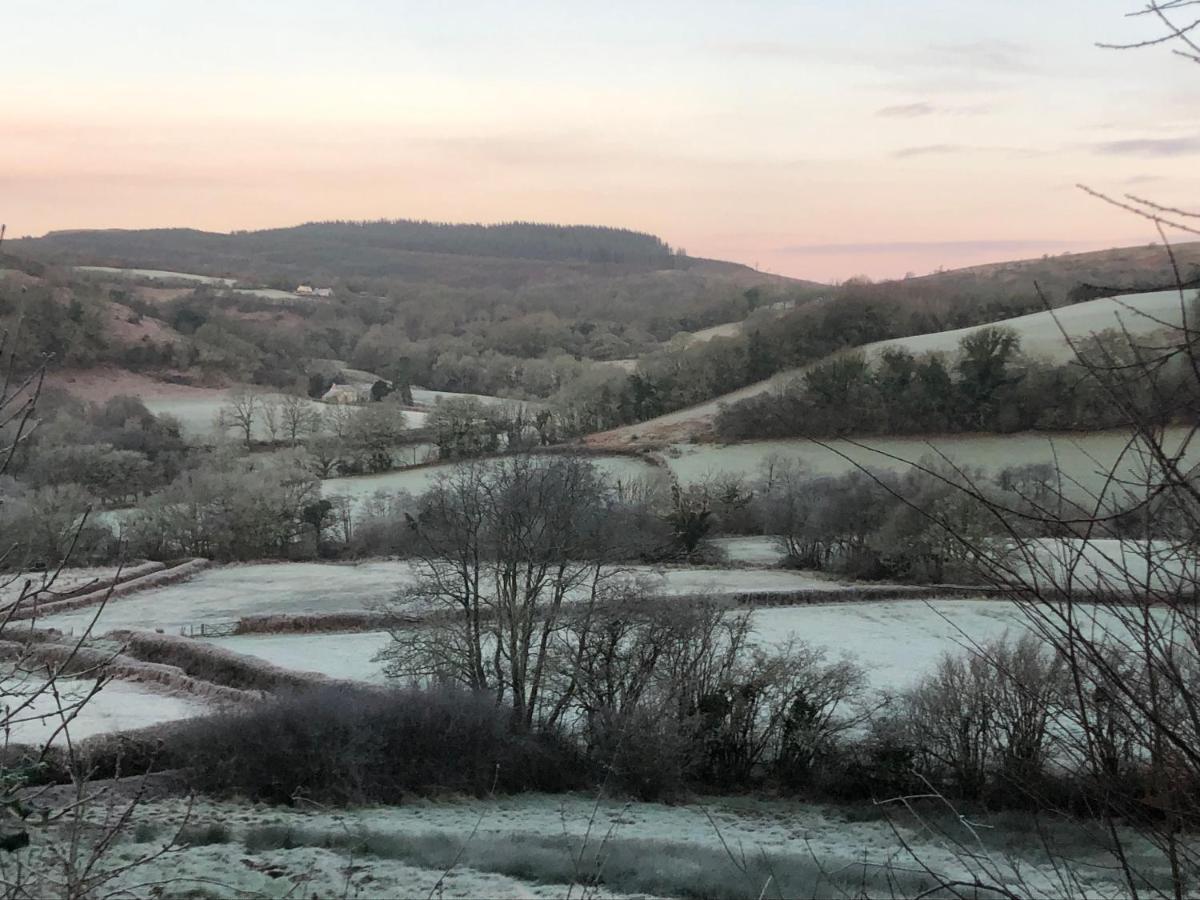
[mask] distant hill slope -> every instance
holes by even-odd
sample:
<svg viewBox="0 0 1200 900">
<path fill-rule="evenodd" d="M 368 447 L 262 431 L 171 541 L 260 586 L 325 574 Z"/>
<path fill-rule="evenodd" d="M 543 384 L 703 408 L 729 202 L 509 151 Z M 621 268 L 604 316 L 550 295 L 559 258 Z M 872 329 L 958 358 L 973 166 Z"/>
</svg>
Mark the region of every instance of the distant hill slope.
<svg viewBox="0 0 1200 900">
<path fill-rule="evenodd" d="M 333 278 L 384 278 L 467 287 L 508 287 L 591 274 L 614 275 L 669 270 L 684 270 L 757 282 L 785 282 L 790 280 L 760 273 L 739 264 L 692 258 L 679 254 L 657 236 L 625 229 L 590 226 L 561 226 L 519 222 L 496 225 L 451 224 L 400 220 L 371 222 L 317 222 L 292 227 L 224 234 L 181 228 L 133 230 L 64 230 L 13 242 L 13 250 L 46 262 L 163 269 L 235 277 L 250 280 Z"/>
<path fill-rule="evenodd" d="M 1160 291 L 1091 300 L 1049 312 L 1036 313 L 991 323 L 1013 329 L 1020 337 L 1022 349 L 1028 355 L 1060 363 L 1074 358 L 1063 331 L 1074 341 L 1110 329 L 1121 328 L 1135 338 L 1181 325 L 1184 312 L 1179 291 Z M 780 390 L 812 366 L 804 366 L 778 373 L 769 378 L 697 405 L 642 422 L 590 436 L 588 443 L 604 446 L 621 446 L 631 444 L 654 444 L 685 439 L 708 432 L 721 406 L 749 398 L 768 391 Z M 964 337 L 990 325 L 989 324 L 876 342 L 841 352 L 860 352 L 873 359 L 889 348 L 903 348 L 916 355 L 932 352 L 953 353 Z M 1192 289 L 1184 292 L 1185 301 L 1193 304 L 1200 303 L 1200 291 Z"/>
<path fill-rule="evenodd" d="M 912 296 L 955 294 L 980 300 L 1006 298 L 1010 300 L 1037 298 L 1038 288 L 1053 305 L 1124 293 L 1143 292 L 1166 288 L 1174 284 L 1175 275 L 1170 258 L 1160 243 L 978 265 L 879 283 L 873 286 Z M 1184 281 L 1200 280 L 1200 240 L 1175 244 L 1172 250 Z"/>
</svg>

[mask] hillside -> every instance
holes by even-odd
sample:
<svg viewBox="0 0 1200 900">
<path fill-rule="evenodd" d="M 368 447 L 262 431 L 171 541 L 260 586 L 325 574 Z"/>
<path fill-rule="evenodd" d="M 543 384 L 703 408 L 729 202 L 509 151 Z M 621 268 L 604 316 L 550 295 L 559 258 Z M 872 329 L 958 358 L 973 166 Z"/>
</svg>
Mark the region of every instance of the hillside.
<svg viewBox="0 0 1200 900">
<path fill-rule="evenodd" d="M 874 289 L 885 289 L 893 296 L 906 302 L 926 302 L 945 295 L 971 299 L 976 302 L 997 302 L 1015 307 L 1024 304 L 1043 305 L 1043 298 L 1053 306 L 1118 294 L 1145 292 L 1171 287 L 1176 281 L 1170 259 L 1160 243 L 1078 253 L 1071 253 L 972 266 L 859 287 L 860 292 L 869 293 Z M 1173 244 L 1172 251 L 1186 282 L 1200 281 L 1200 240 Z"/>
<path fill-rule="evenodd" d="M 596 361 L 636 357 L 665 345 L 672 336 L 742 319 L 755 309 L 819 287 L 757 272 L 743 265 L 684 257 L 655 236 L 621 229 L 532 225 L 456 226 L 404 221 L 368 223 L 317 223 L 286 229 L 218 235 L 189 229 L 72 231 L 7 242 L 0 272 L 0 320 L 14 322 L 35 305 L 40 312 L 21 364 L 49 356 L 57 384 L 82 384 L 94 374 L 110 382 L 115 371 L 127 370 L 138 378 L 214 388 L 249 382 L 292 391 L 307 389 L 312 360 L 336 359 L 399 382 L 442 390 L 532 400 L 545 399 Z M 294 293 L 301 282 L 327 289 L 321 296 Z"/>
<path fill-rule="evenodd" d="M 225 234 L 182 228 L 131 230 L 114 229 L 61 231 L 11 242 L 13 251 L 46 262 L 173 270 L 262 282 L 346 279 L 386 279 L 469 288 L 512 288 L 588 275 L 607 277 L 659 271 L 691 271 L 708 276 L 733 277 L 755 283 L 787 281 L 738 264 L 686 257 L 654 235 L 617 228 L 510 223 L 496 225 L 452 224 L 399 220 L 370 222 L 319 222 L 290 227 Z"/>
<path fill-rule="evenodd" d="M 1012 329 L 1020 338 L 1022 350 L 1030 356 L 1056 363 L 1066 362 L 1074 356 L 1064 332 L 1073 341 L 1110 329 L 1122 328 L 1135 338 L 1181 324 L 1184 310 L 1178 291 L 1159 291 L 1086 301 L 1065 308 L 1026 315 L 991 323 Z M 709 432 L 720 407 L 783 388 L 811 367 L 804 366 L 777 373 L 771 377 L 696 405 L 639 423 L 591 436 L 588 443 L 598 446 L 652 445 L 704 435 Z M 990 326 L 986 324 L 869 343 L 855 348 L 872 360 L 889 348 L 904 348 L 915 355 L 934 352 L 952 353 L 964 338 Z M 1184 295 L 1191 303 L 1200 300 L 1200 293 L 1192 289 Z"/>
</svg>

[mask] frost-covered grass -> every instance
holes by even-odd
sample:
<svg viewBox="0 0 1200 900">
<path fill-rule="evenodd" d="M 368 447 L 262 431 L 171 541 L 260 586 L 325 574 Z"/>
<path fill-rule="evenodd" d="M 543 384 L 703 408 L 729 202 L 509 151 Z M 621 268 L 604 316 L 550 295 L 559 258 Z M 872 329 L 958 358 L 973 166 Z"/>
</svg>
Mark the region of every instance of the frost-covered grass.
<svg viewBox="0 0 1200 900">
<path fill-rule="evenodd" d="M 289 301 L 304 300 L 302 301 L 310 302 L 315 298 L 298 295 L 293 292 L 274 289 L 258 289 L 242 288 L 233 290 L 234 293 L 257 297 L 261 299 Z"/>
<path fill-rule="evenodd" d="M 184 434 L 192 438 L 208 438 L 218 433 L 216 422 L 221 409 L 229 404 L 230 391 L 217 390 L 206 396 L 193 396 L 158 398 L 146 398 L 143 402 L 153 414 L 168 414 L 179 420 Z M 268 436 L 260 411 L 253 429 L 255 439 L 266 440 Z M 315 400 L 307 400 L 309 407 L 319 414 L 326 412 L 330 407 Z M 263 400 L 279 402 L 284 398 L 283 394 L 266 393 L 261 395 Z M 234 434 L 233 430 L 227 429 L 227 434 Z"/>
<path fill-rule="evenodd" d="M 280 667 L 300 671 L 314 671 L 334 678 L 377 683 L 386 682 L 380 663 L 372 661 L 375 654 L 388 644 L 390 637 L 386 631 L 340 634 L 318 634 L 239 635 L 208 640 L 213 644 L 235 652 L 257 657 Z"/>
<path fill-rule="evenodd" d="M 124 580 L 143 571 L 150 571 L 151 567 L 132 562 L 121 567 L 109 566 L 64 568 L 60 572 L 55 570 L 5 574 L 0 577 L 0 604 L 16 601 L 28 581 L 30 592 L 39 592 L 48 585 L 47 591 L 38 595 L 39 604 L 55 599 L 53 595 L 74 591 L 88 587 L 102 588 L 110 584 L 119 572 Z M 161 564 L 154 568 L 163 568 Z"/>
<path fill-rule="evenodd" d="M 793 639 L 821 647 L 835 657 L 843 654 L 865 668 L 870 687 L 880 690 L 903 689 L 931 670 L 942 653 L 962 653 L 1007 633 L 1015 638 L 1031 628 L 1024 613 L 1012 601 L 985 599 L 944 600 L 934 599 L 768 608 L 755 610 L 752 620 L 756 639 L 765 644 L 782 645 Z M 1074 621 L 1081 634 L 1100 640 L 1107 635 L 1128 635 L 1111 607 L 1091 604 L 1073 604 Z M 1162 609 L 1163 622 L 1170 616 Z"/>
<path fill-rule="evenodd" d="M 1074 353 L 1063 334 L 1064 330 L 1073 341 L 1110 329 L 1123 328 L 1136 338 L 1155 333 L 1167 326 L 1178 327 L 1182 322 L 1187 303 L 1195 302 L 1200 292 L 1190 290 L 1184 292 L 1185 301 L 1182 305 L 1179 291 L 1163 291 L 1102 298 L 1047 311 L 1030 314 L 994 323 L 1013 330 L 1020 336 L 1022 350 L 1030 356 L 1065 362 L 1074 358 Z M 930 352 L 954 353 L 963 338 L 992 326 L 982 325 L 868 344 L 862 349 L 874 356 L 891 347 L 902 347 L 915 354 Z"/>
<path fill-rule="evenodd" d="M 845 656 L 865 667 L 871 688 L 882 690 L 905 687 L 930 670 L 940 655 L 986 641 L 1007 631 L 1015 635 L 1026 628 L 1020 611 L 1009 602 L 982 600 L 909 600 L 767 608 L 752 611 L 755 639 L 763 645 L 781 645 L 795 639 L 824 649 L 834 658 Z M 371 657 L 389 641 L 386 631 L 350 634 L 243 635 L 212 641 L 230 650 L 259 657 L 281 667 L 318 672 L 332 677 L 377 682 L 384 680 L 379 664 L 371 662 Z"/>
<path fill-rule="evenodd" d="M 252 807 L 246 804 L 199 802 L 190 808 L 188 832 L 199 837 L 192 848 L 169 854 L 135 876 L 143 882 L 170 876 L 180 892 L 195 878 L 220 894 L 254 890 L 265 896 L 619 897 L 624 896 L 702 897 L 859 896 L 914 896 L 933 883 L 921 864 L 945 876 L 971 880 L 972 862 L 952 850 L 952 839 L 987 853 L 1007 882 L 1023 894 L 1063 895 L 1063 887 L 1041 845 L 1042 836 L 1077 869 L 1082 891 L 1097 897 L 1120 896 L 1113 868 L 1079 825 L 1045 822 L 1035 835 L 1026 817 L 980 814 L 969 823 L 983 838 L 981 847 L 964 822 L 932 818 L 944 832 L 931 833 L 900 814 L 892 826 L 879 813 L 779 800 L 706 798 L 671 806 L 570 795 L 527 794 L 490 800 L 414 800 L 401 806 L 333 811 Z M 148 803 L 138 810 L 138 844 L 118 845 L 130 858 L 183 821 L 190 807 L 183 800 Z M 903 850 L 901 836 L 917 856 Z"/>
<path fill-rule="evenodd" d="M 1118 540 L 1114 539 L 1064 540 L 1045 538 L 1034 542 L 1014 558 L 1012 565 L 1032 583 L 1051 593 L 1058 589 L 1097 592 L 1101 594 L 1139 595 L 1185 594 L 1193 592 L 1200 581 L 1200 561 L 1192 550 L 1164 541 Z"/>
<path fill-rule="evenodd" d="M 712 539 L 711 543 L 723 552 L 731 563 L 738 563 L 753 566 L 776 566 L 782 563 L 786 555 L 777 539 L 771 536 L 736 536 Z"/>
<path fill-rule="evenodd" d="M 236 279 L 152 269 L 123 268 L 100 266 L 75 266 L 76 271 L 110 275 L 126 278 L 161 280 L 181 280 L 199 283 L 230 286 L 236 283 Z"/>
<path fill-rule="evenodd" d="M 98 734 L 135 729 L 193 717 L 212 711 L 206 704 L 190 696 L 163 693 L 149 687 L 126 681 L 113 680 L 108 682 L 77 711 L 69 726 L 70 740 L 78 741 Z M 60 706 L 50 691 L 40 695 L 30 707 L 14 715 L 7 738 L 8 742 L 43 745 L 63 723 L 59 713 Z M 94 688 L 94 682 L 86 680 L 61 680 L 56 684 L 65 707 L 85 697 Z M 23 701 L 19 696 L 7 695 L 3 698 L 6 706 L 14 709 Z M 0 688 L 7 694 L 13 687 Z M 60 744 L 64 739 L 60 734 L 56 740 Z M 28 692 L 27 684 L 19 689 Z"/>
<path fill-rule="evenodd" d="M 218 434 L 217 419 L 221 410 L 229 405 L 231 390 L 213 390 L 206 396 L 192 396 L 157 398 L 146 398 L 142 401 L 153 414 L 168 414 L 179 420 L 185 435 L 194 438 L 206 438 Z M 428 412 L 416 410 L 405 410 L 405 428 L 421 428 L 426 424 Z M 260 409 L 253 427 L 253 435 L 256 440 L 267 440 L 269 435 Z M 316 400 L 304 398 L 310 410 L 322 417 L 330 412 L 331 406 Z M 265 401 L 279 403 L 286 395 L 275 393 L 264 393 L 259 396 Z M 232 428 L 226 428 L 225 434 L 240 438 L 240 432 Z M 283 439 L 282 426 L 276 438 Z"/>
<path fill-rule="evenodd" d="M 477 400 L 485 404 L 501 404 L 517 402 L 508 399 L 491 395 L 483 395 L 436 390 L 414 387 L 412 393 L 414 402 L 419 405 L 434 406 L 443 399 L 459 399 L 468 398 Z"/>
<path fill-rule="evenodd" d="M 1031 464 L 1057 464 L 1065 474 L 1087 490 L 1099 490 L 1110 467 L 1125 457 L 1118 469 L 1127 475 L 1137 475 L 1138 461 L 1127 453 L 1128 432 L 993 435 L 989 434 L 924 437 L 867 437 L 853 443 L 843 440 L 825 441 L 826 447 L 803 439 L 760 441 L 727 445 L 705 444 L 676 444 L 663 453 L 672 472 L 685 484 L 727 472 L 754 478 L 770 456 L 803 462 L 813 474 L 841 474 L 860 465 L 883 470 L 902 471 L 921 461 L 939 462 L 936 453 L 943 454 L 957 464 L 994 473 L 1003 468 Z M 1165 442 L 1168 451 L 1175 449 L 1188 431 L 1179 427 L 1168 432 Z M 1200 462 L 1200 449 L 1191 444 L 1184 456 L 1186 462 Z M 1071 493 L 1076 486 L 1064 481 L 1064 491 Z"/>
<path fill-rule="evenodd" d="M 347 496 L 361 501 L 380 493 L 387 495 L 405 491 L 418 495 L 427 490 L 436 478 L 453 470 L 457 463 L 447 462 L 373 475 L 332 478 L 322 481 L 323 496 Z M 614 481 L 653 476 L 658 470 L 647 462 L 634 457 L 620 455 L 588 457 L 596 467 Z"/>
<path fill-rule="evenodd" d="M 186 624 L 226 622 L 253 615 L 367 610 L 396 597 L 403 589 L 416 583 L 419 575 L 414 564 L 403 560 L 379 560 L 357 564 L 279 563 L 231 565 L 205 570 L 190 580 L 114 600 L 101 613 L 96 630 L 159 628 L 175 634 Z M 815 587 L 836 588 L 837 584 L 799 572 L 633 566 L 620 569 L 623 577 L 645 580 L 649 589 L 667 595 L 707 593 L 783 592 Z M 95 611 L 85 609 L 38 619 L 39 625 L 78 632 L 91 621 Z"/>
<path fill-rule="evenodd" d="M 968 599 L 960 600 L 912 600 L 757 609 L 753 614 L 754 635 L 761 644 L 780 645 L 795 640 L 823 648 L 834 658 L 843 655 L 864 667 L 871 687 L 880 690 L 905 688 L 932 668 L 940 656 L 999 636 L 1008 631 L 1015 635 L 1026 628 L 1020 610 L 1008 601 Z"/>
</svg>

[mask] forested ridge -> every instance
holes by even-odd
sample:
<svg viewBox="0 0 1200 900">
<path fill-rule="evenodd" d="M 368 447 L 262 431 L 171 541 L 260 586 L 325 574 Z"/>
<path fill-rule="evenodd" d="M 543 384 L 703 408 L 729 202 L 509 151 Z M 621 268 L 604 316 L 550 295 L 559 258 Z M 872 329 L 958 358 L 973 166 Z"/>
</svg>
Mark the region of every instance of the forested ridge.
<svg viewBox="0 0 1200 900">
<path fill-rule="evenodd" d="M 398 219 L 394 220 L 313 222 L 291 227 L 217 233 L 185 228 L 84 230 L 60 231 L 12 242 L 19 251 L 47 261 L 172 269 L 251 278 L 290 276 L 305 278 L 318 271 L 330 277 L 375 276 L 455 277 L 455 260 L 428 260 L 425 255 L 564 264 L 609 265 L 638 269 L 685 269 L 696 262 L 654 235 L 625 229 L 596 226 L 568 226 L 521 222 L 493 224 L 458 224 Z"/>
</svg>

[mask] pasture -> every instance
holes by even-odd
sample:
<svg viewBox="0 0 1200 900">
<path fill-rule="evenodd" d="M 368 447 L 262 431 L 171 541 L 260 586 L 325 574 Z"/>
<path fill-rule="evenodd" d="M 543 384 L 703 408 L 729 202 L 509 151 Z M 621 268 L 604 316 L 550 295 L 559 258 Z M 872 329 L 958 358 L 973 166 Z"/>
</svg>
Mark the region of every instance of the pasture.
<svg viewBox="0 0 1200 900">
<path fill-rule="evenodd" d="M 101 266 L 76 266 L 74 270 L 82 272 L 113 276 L 130 279 L 138 279 L 158 281 L 188 281 L 202 284 L 228 286 L 236 284 L 237 279 L 153 269 L 121 268 Z"/>
<path fill-rule="evenodd" d="M 418 582 L 417 565 L 407 560 L 374 560 L 356 564 L 301 563 L 291 562 L 230 565 L 205 569 L 190 580 L 112 600 L 97 619 L 95 634 L 118 629 L 159 629 L 176 634 L 187 625 L 222 623 L 253 615 L 318 613 L 370 610 L 396 599 L 402 591 Z M 700 594 L 773 593 L 804 590 L 812 588 L 837 589 L 840 583 L 796 571 L 644 566 L 623 566 L 613 570 L 622 579 L 644 581 L 651 591 L 669 596 Z M 84 609 L 38 619 L 39 625 L 77 633 L 92 623 L 96 610 Z"/>
<path fill-rule="evenodd" d="M 1076 487 L 1093 492 L 1103 485 L 1107 473 L 1114 468 L 1136 484 L 1141 468 L 1138 457 L 1128 450 L 1129 433 L 1124 432 L 979 434 L 920 437 L 870 437 L 855 441 L 835 439 L 819 443 L 803 439 L 758 441 L 727 445 L 680 443 L 669 446 L 661 453 L 668 467 L 684 484 L 727 473 L 753 479 L 770 459 L 798 461 L 815 475 L 837 475 L 861 466 L 899 472 L 922 460 L 940 465 L 942 456 L 963 467 L 993 474 L 1007 467 L 1042 464 L 1059 466 L 1064 475 L 1064 492 L 1071 493 Z M 1183 447 L 1188 431 L 1185 427 L 1169 430 L 1165 443 L 1169 450 L 1182 449 L 1184 461 L 1200 463 L 1200 450 L 1191 443 Z"/>
</svg>

